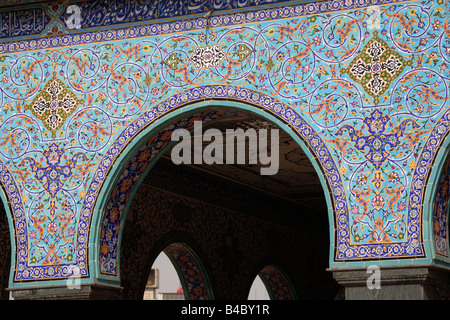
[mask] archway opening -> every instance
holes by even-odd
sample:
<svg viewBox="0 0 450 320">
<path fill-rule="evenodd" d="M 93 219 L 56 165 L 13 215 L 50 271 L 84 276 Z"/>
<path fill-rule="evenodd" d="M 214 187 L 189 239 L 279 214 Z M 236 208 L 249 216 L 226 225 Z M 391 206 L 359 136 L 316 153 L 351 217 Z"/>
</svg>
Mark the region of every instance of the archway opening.
<svg viewBox="0 0 450 320">
<path fill-rule="evenodd" d="M 323 189 L 323 184 L 309 158 L 292 134 L 262 116 L 249 112 L 237 117 L 226 117 L 203 126 L 203 131 L 212 128 L 225 134 L 226 130 L 256 129 L 278 130 L 278 145 L 279 161 L 275 175 L 261 175 L 262 163 L 245 163 L 221 164 L 204 162 L 174 164 L 172 151 L 177 144 L 172 144 L 152 165 L 135 194 L 126 216 L 121 244 L 120 276 L 125 298 L 142 296 L 153 261 L 158 254 L 161 241 L 168 243 L 182 239 L 184 234 L 195 242 L 202 253 L 201 263 L 210 277 L 210 285 L 217 299 L 248 299 L 248 284 L 255 280 L 252 271 L 262 260 L 270 258 L 288 274 L 298 298 L 334 298 L 340 288 L 326 270 L 329 262 L 330 236 L 329 212 Z M 202 149 L 210 147 L 213 140 L 202 140 Z M 250 154 L 251 145 L 245 144 L 246 155 Z M 141 270 L 136 270 L 132 265 L 139 265 Z"/>
<path fill-rule="evenodd" d="M 260 275 L 258 274 L 255 278 L 250 289 L 248 297 L 248 300 L 270 300 L 270 296 L 268 291 Z"/>
</svg>

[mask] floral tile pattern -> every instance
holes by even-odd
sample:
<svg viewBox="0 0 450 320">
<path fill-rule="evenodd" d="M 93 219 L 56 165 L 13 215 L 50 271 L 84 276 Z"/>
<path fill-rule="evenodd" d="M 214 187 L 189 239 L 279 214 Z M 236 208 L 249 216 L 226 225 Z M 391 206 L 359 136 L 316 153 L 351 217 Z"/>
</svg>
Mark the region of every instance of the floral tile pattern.
<svg viewBox="0 0 450 320">
<path fill-rule="evenodd" d="M 122 152 L 157 120 L 190 103 L 216 99 L 244 102 L 258 110 L 275 116 L 294 130 L 311 150 L 327 184 L 335 232 L 333 262 L 425 257 L 426 253 L 423 229 L 423 199 L 431 170 L 449 130 L 450 32 L 449 1 L 394 2 L 396 3 L 323 1 L 314 3 L 251 1 L 242 6 L 229 8 L 226 1 L 206 1 L 208 6 L 202 8 L 201 1 L 174 1 L 172 7 L 162 5 L 153 8 L 138 1 L 108 13 L 101 1 L 78 1 L 83 19 L 81 30 L 68 29 L 67 5 L 56 2 L 17 8 L 7 17 L 33 17 L 12 34 L 0 34 L 0 177 L 11 207 L 16 243 L 14 281 L 61 279 L 71 275 L 71 265 L 77 264 L 83 276 L 89 276 L 88 246 L 92 221 L 100 221 L 99 268 L 109 275 L 116 275 L 118 237 L 111 236 L 120 229 L 120 220 L 112 209 L 119 209 L 145 170 L 139 161 L 125 164 L 143 170 L 128 182 L 128 171 L 115 172 L 119 178 L 112 194 L 105 195 L 102 189 Z M 152 148 L 143 159 L 156 156 L 170 137 L 159 134 L 141 149 Z M 446 224 L 434 230 L 441 249 L 448 241 Z M 109 205 L 101 217 L 94 219 L 96 204 L 103 201 Z M 27 26 L 32 22 L 43 28 L 39 35 L 28 31 Z M 437 221 L 447 221 L 447 211 L 438 212 Z M 2 26 L 11 27 L 11 20 L 4 20 Z M 6 18 L 2 8 L 0 18 Z M 149 16 L 137 15 L 145 11 Z"/>
</svg>

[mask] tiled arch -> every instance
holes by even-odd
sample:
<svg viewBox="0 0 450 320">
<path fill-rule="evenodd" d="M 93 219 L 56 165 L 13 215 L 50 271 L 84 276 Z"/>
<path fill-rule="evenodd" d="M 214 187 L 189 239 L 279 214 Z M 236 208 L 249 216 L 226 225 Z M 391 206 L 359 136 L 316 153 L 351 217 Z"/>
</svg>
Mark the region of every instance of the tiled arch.
<svg viewBox="0 0 450 320">
<path fill-rule="evenodd" d="M 167 245 L 163 251 L 169 258 L 173 264 L 180 278 L 185 295 L 186 298 L 190 300 L 211 300 L 213 297 L 213 292 L 209 285 L 208 277 L 202 269 L 201 263 L 191 249 L 185 244 L 178 242 Z"/>
<path fill-rule="evenodd" d="M 288 278 L 280 268 L 274 265 L 266 265 L 258 274 L 265 285 L 271 299 L 276 300 L 291 300 L 296 299 L 296 294 L 291 285 Z"/>
<path fill-rule="evenodd" d="M 177 110 L 178 114 L 173 115 L 172 121 L 167 121 L 170 116 L 165 117 L 166 125 L 159 124 L 158 129 L 151 132 L 147 138 L 144 133 L 138 134 L 140 146 L 127 146 L 124 150 L 131 150 L 136 152 L 126 160 L 118 161 L 124 165 L 112 175 L 115 179 L 110 180 L 111 191 L 107 192 L 105 187 L 100 193 L 104 197 L 97 202 L 107 208 L 102 215 L 93 220 L 99 224 L 97 238 L 99 249 L 98 256 L 99 266 L 99 273 L 109 279 L 119 276 L 118 270 L 120 262 L 117 246 L 120 241 L 122 223 L 132 198 L 140 182 L 151 167 L 154 160 L 158 158 L 170 144 L 171 132 L 177 128 L 192 129 L 194 120 L 201 120 L 205 123 L 230 117 L 243 116 L 249 113 L 256 113 L 277 122 L 282 128 L 288 128 L 284 123 L 288 123 L 294 128 L 290 132 L 304 148 L 306 143 L 314 142 L 321 151 L 317 156 L 319 164 L 315 163 L 313 156 L 307 153 L 319 173 L 325 165 L 328 174 L 321 176 L 332 180 L 334 187 L 341 190 L 338 175 L 333 173 L 339 172 L 331 159 L 327 154 L 327 149 L 306 121 L 290 112 L 288 107 L 267 96 L 258 96 L 268 105 L 262 106 L 248 104 L 231 100 L 223 101 L 210 100 L 202 103 L 194 103 Z M 341 192 L 330 193 L 336 197 L 332 200 L 328 199 L 329 204 L 339 202 L 340 208 L 347 206 L 345 201 L 338 202 L 345 195 Z M 322 184 L 326 186 L 329 181 L 322 180 Z M 122 155 L 132 151 L 121 151 Z M 218 90 L 218 88 L 208 88 L 208 92 L 213 89 Z M 325 191 L 326 196 L 331 194 Z M 252 94 L 250 91 L 245 94 Z"/>
</svg>

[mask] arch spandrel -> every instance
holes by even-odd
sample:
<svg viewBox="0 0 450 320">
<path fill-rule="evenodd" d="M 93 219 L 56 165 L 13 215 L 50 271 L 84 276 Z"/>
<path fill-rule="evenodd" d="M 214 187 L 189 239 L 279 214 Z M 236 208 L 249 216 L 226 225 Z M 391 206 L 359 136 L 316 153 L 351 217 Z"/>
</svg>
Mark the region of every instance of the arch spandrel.
<svg viewBox="0 0 450 320">
<path fill-rule="evenodd" d="M 301 136 L 305 145 L 316 158 L 333 207 L 330 212 L 335 228 L 331 264 L 389 259 L 429 257 L 424 246 L 432 235 L 423 231 L 423 220 L 430 214 L 422 212 L 430 168 L 437 156 L 437 151 L 448 130 L 447 120 L 448 110 L 449 23 L 447 2 L 407 2 L 363 8 L 329 3 L 291 4 L 279 0 L 278 5 L 265 8 L 249 7 L 243 12 L 216 13 L 208 22 L 204 16 L 177 21 L 172 18 L 160 23 L 153 20 L 150 25 L 135 24 L 115 24 L 113 29 L 98 24 L 72 31 L 63 23 L 54 30 L 48 30 L 48 15 L 41 22 L 42 34 L 20 34 L 0 39 L 1 85 L 2 114 L 0 119 L 1 141 L 0 158 L 5 166 L 0 168 L 5 181 L 14 181 L 15 187 L 6 188 L 8 202 L 15 204 L 11 215 L 17 236 L 23 243 L 20 258 L 14 253 L 17 264 L 14 282 L 68 278 L 70 265 L 78 265 L 85 276 L 97 275 L 96 266 L 88 270 L 96 248 L 89 248 L 92 227 L 98 225 L 101 215 L 95 205 L 106 203 L 109 196 L 102 193 L 104 185 L 116 181 L 125 164 L 115 162 L 125 145 L 144 127 L 175 107 L 202 99 L 230 99 L 267 107 Z M 65 6 L 35 5 L 40 10 L 62 15 Z"/>
</svg>

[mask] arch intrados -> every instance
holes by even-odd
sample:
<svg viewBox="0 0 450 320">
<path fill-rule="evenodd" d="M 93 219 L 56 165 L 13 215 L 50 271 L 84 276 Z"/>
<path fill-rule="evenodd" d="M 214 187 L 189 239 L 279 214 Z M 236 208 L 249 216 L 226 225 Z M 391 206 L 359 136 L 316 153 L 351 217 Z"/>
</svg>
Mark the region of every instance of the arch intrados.
<svg viewBox="0 0 450 320">
<path fill-rule="evenodd" d="M 258 272 L 257 276 L 259 276 L 263 282 L 270 296 L 271 300 L 293 300 L 297 299 L 295 291 L 288 277 L 284 271 L 278 266 L 274 264 L 269 264 L 265 266 Z"/>
<path fill-rule="evenodd" d="M 278 257 L 268 257 L 259 262 L 255 267 L 252 272 L 252 277 L 248 279 L 247 290 L 247 296 L 249 295 L 252 288 L 253 283 L 256 278 L 260 278 L 269 296 L 270 300 L 297 300 L 298 296 L 291 280 L 291 278 Z M 274 287 L 276 282 L 273 277 L 277 277 L 281 281 L 280 286 L 284 289 L 283 294 L 278 293 L 275 291 L 279 288 Z M 272 279 L 270 278 L 272 275 Z"/>
<path fill-rule="evenodd" d="M 184 295 L 185 293 L 185 299 L 194 300 L 210 300 L 214 297 L 212 288 L 209 282 L 209 278 L 204 268 L 202 263 L 195 252 L 187 245 L 181 242 L 173 242 L 165 247 L 162 251 L 166 254 L 176 270 L 182 284 Z M 193 278 L 196 281 L 192 281 Z"/>
</svg>

